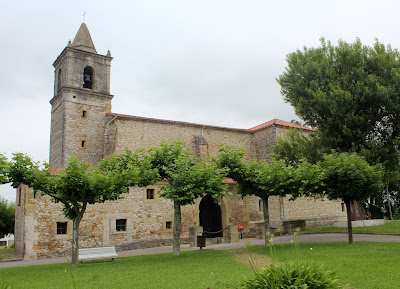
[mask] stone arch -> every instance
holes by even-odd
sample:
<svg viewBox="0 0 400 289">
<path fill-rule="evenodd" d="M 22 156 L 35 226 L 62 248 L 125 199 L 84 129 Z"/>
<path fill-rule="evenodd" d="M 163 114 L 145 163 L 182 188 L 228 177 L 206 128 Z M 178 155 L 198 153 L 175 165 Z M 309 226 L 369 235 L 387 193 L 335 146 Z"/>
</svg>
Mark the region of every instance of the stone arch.
<svg viewBox="0 0 400 289">
<path fill-rule="evenodd" d="M 199 206 L 199 222 L 203 229 L 204 233 L 207 238 L 222 237 L 222 211 L 220 205 L 214 201 L 211 197 L 206 195 L 201 199 Z"/>
<path fill-rule="evenodd" d="M 83 88 L 93 89 L 94 70 L 92 67 L 88 66 L 87 65 L 84 69 L 83 74 Z"/>
<path fill-rule="evenodd" d="M 228 224 L 229 226 L 229 219 L 230 211 L 229 207 L 227 203 L 227 199 L 225 197 L 223 198 L 219 198 L 217 199 L 221 210 L 221 222 L 223 230 Z M 198 198 L 195 202 L 195 209 L 193 218 L 193 222 L 197 228 L 200 226 L 200 204 L 202 200 L 202 198 Z M 224 230 L 222 236 L 225 237 L 226 231 L 227 230 Z"/>
</svg>

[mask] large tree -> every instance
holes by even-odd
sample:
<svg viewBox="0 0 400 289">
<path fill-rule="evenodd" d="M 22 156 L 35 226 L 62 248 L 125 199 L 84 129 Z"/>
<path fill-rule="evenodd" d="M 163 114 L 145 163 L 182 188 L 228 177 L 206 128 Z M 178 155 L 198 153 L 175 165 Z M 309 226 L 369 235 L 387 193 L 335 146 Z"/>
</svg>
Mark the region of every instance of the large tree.
<svg viewBox="0 0 400 289">
<path fill-rule="evenodd" d="M 364 155 L 370 164 L 382 163 L 385 169 L 386 195 L 393 190 L 390 185 L 397 176 L 400 166 L 400 161 L 398 148 L 400 143 L 400 55 L 397 49 L 392 49 L 390 45 L 386 46 L 377 40 L 372 47 L 363 45 L 358 38 L 353 44 L 341 41 L 335 46 L 321 38 L 321 46 L 316 48 L 304 48 L 288 55 L 286 60 L 288 65 L 285 72 L 280 75 L 277 80 L 281 87 L 281 92 L 285 100 L 293 106 L 297 115 L 309 125 L 317 129 L 317 137 L 312 142 L 318 141 L 321 153 L 333 149 L 339 152 L 356 152 Z"/>
<path fill-rule="evenodd" d="M 372 47 L 364 46 L 358 38 L 353 44 L 341 41 L 335 46 L 321 38 L 321 46 L 316 48 L 304 48 L 288 55 L 287 60 L 288 66 L 285 72 L 277 78 L 279 84 L 285 100 L 293 106 L 297 115 L 309 125 L 317 129 L 325 146 L 341 151 L 358 151 L 375 146 L 388 148 L 398 143 L 400 132 L 400 56 L 398 51 L 377 41 Z M 373 157 L 378 157 L 379 153 Z"/>
<path fill-rule="evenodd" d="M 226 169 L 218 167 L 215 163 L 192 154 L 191 150 L 182 142 L 163 142 L 159 147 L 150 149 L 150 154 L 152 166 L 158 169 L 160 176 L 160 180 L 166 179 L 167 183 L 162 189 L 161 197 L 172 200 L 174 205 L 173 243 L 173 256 L 180 256 L 180 236 L 182 228 L 181 217 L 181 207 L 189 204 L 193 204 L 196 199 L 207 195 L 217 201 L 217 198 L 221 197 L 227 194 L 226 187 L 222 182 L 226 176 Z"/>
<path fill-rule="evenodd" d="M 8 176 L 10 181 L 17 183 L 24 184 L 43 194 L 50 196 L 54 202 L 62 204 L 65 216 L 73 222 L 72 251 L 72 266 L 78 266 L 79 242 L 79 226 L 88 205 L 98 203 L 102 203 L 108 200 L 116 200 L 124 193 L 128 191 L 128 185 L 141 184 L 143 177 L 143 172 L 140 168 L 130 165 L 121 170 L 117 169 L 112 169 L 108 166 L 103 165 L 100 169 L 89 166 L 85 163 L 79 163 L 78 159 L 73 157 L 69 160 L 65 169 L 57 171 L 53 170 L 47 165 L 41 167 L 39 164 L 32 161 L 29 156 L 22 154 L 14 154 L 10 167 Z"/>
<path fill-rule="evenodd" d="M 355 153 L 333 153 L 329 154 L 325 154 L 321 166 L 323 169 L 326 195 L 331 199 L 341 199 L 345 203 L 347 211 L 348 237 L 349 243 L 353 243 L 351 216 L 351 202 L 356 201 L 364 201 L 372 194 L 380 192 L 383 187 L 382 179 L 383 173 L 379 166 L 373 166 L 369 165 L 365 158 Z"/>
</svg>

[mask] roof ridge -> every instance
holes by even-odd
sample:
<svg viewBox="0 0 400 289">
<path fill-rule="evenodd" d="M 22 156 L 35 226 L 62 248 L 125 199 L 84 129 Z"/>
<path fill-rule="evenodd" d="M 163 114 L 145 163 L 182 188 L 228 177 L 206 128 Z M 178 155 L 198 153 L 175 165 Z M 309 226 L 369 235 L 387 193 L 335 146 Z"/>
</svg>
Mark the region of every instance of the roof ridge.
<svg viewBox="0 0 400 289">
<path fill-rule="evenodd" d="M 261 124 L 253 127 L 249 129 L 235 128 L 225 127 L 212 125 L 208 125 L 190 122 L 171 120 L 153 118 L 138 116 L 124 114 L 114 113 L 111 112 L 106 114 L 108 115 L 118 117 L 118 116 L 123 117 L 129 118 L 146 120 L 164 122 L 182 124 L 201 126 L 208 127 L 225 129 L 243 131 L 254 132 L 272 125 L 278 125 L 282 126 L 302 129 L 304 130 L 315 131 L 314 129 L 304 126 L 289 122 L 281 120 L 276 118 Z"/>
</svg>

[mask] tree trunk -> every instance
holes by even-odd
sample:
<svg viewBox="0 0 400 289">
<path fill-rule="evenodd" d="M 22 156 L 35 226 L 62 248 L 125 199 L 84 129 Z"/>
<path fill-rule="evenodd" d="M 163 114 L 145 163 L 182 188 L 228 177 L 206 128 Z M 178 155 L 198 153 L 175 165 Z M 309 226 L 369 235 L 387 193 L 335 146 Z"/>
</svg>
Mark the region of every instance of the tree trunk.
<svg viewBox="0 0 400 289">
<path fill-rule="evenodd" d="M 265 242 L 266 247 L 268 244 L 268 240 L 266 234 L 266 233 L 270 232 L 269 212 L 268 207 L 268 202 L 269 196 L 263 197 L 262 196 L 263 206 L 264 224 L 265 232 L 264 236 Z"/>
<path fill-rule="evenodd" d="M 391 204 L 391 200 L 389 192 L 388 184 L 386 184 L 386 190 L 388 205 L 390 217 L 390 220 L 394 220 L 393 219 Z"/>
<path fill-rule="evenodd" d="M 181 202 L 177 200 L 174 200 L 174 220 L 173 239 L 173 256 L 180 256 L 180 234 L 182 229 L 181 220 Z"/>
<path fill-rule="evenodd" d="M 352 244 L 353 242 L 352 228 L 351 207 L 351 202 L 349 201 L 345 201 L 347 213 L 347 217 L 348 233 L 348 240 L 349 244 Z"/>
<path fill-rule="evenodd" d="M 364 220 L 366 219 L 366 215 L 365 210 L 361 202 L 357 201 L 352 201 L 351 203 L 352 209 L 351 207 L 352 220 Z"/>
<path fill-rule="evenodd" d="M 79 249 L 79 228 L 80 222 L 83 216 L 83 213 L 79 213 L 77 217 L 72 220 L 73 222 L 72 250 L 72 261 L 71 265 L 73 266 L 77 266 L 78 265 Z"/>
</svg>

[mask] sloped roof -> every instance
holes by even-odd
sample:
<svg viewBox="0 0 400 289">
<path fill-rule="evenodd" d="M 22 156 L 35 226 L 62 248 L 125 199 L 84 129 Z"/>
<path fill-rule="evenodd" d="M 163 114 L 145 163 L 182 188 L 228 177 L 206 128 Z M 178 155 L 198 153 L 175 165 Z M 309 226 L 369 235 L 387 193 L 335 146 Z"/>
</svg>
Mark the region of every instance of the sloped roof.
<svg viewBox="0 0 400 289">
<path fill-rule="evenodd" d="M 93 53 L 97 53 L 90 34 L 88 29 L 85 23 L 82 23 L 71 45 L 69 46 L 71 47 Z"/>
<path fill-rule="evenodd" d="M 170 124 L 199 127 L 211 128 L 228 130 L 233 131 L 231 130 L 245 132 L 249 132 L 249 130 L 245 129 L 233 128 L 223 127 L 211 125 L 207 125 L 188 122 L 171 120 L 160 119 L 152 118 L 137 116 L 123 114 L 113 113 L 107 113 L 107 115 L 116 117 L 117 118 L 128 119 L 144 121 L 160 123 Z"/>
<path fill-rule="evenodd" d="M 269 121 L 251 128 L 248 130 L 252 131 L 256 131 L 273 125 L 281 126 L 285 127 L 294 128 L 311 131 L 315 131 L 316 130 L 309 127 L 304 126 L 294 123 L 281 120 L 278 119 L 274 119 Z"/>
<path fill-rule="evenodd" d="M 265 128 L 270 126 L 275 125 L 292 128 L 296 128 L 311 131 L 316 131 L 313 129 L 308 127 L 285 121 L 277 119 L 272 120 L 248 129 L 231 128 L 209 125 L 199 124 L 188 122 L 169 120 L 160 119 L 143 117 L 123 114 L 111 113 L 106 114 L 110 116 L 114 116 L 117 118 L 135 119 L 137 120 L 154 122 L 172 124 L 182 125 L 195 126 L 203 127 L 220 129 L 233 130 L 245 132 L 254 132 Z"/>
</svg>

